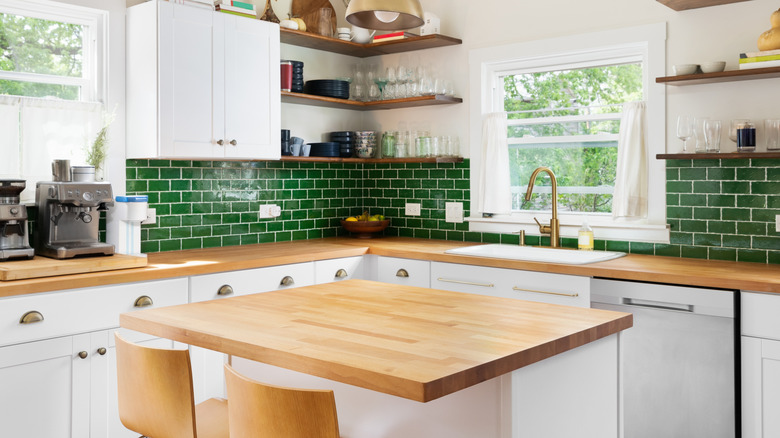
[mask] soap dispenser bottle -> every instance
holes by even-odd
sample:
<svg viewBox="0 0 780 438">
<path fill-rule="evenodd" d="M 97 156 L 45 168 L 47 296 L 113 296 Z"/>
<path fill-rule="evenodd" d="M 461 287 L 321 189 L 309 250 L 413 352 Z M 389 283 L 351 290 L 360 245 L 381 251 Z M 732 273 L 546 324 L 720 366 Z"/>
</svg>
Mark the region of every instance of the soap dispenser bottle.
<svg viewBox="0 0 780 438">
<path fill-rule="evenodd" d="M 584 219 L 582 225 L 582 226 L 578 233 L 578 250 L 594 250 L 594 235 L 592 230 L 588 224 L 587 219 Z"/>
</svg>

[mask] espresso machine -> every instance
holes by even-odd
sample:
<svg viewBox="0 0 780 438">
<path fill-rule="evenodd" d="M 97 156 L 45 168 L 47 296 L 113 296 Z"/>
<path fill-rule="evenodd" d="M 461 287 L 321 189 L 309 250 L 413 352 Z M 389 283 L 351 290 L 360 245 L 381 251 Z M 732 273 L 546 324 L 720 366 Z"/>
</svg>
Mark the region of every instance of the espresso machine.
<svg viewBox="0 0 780 438">
<path fill-rule="evenodd" d="M 109 255 L 114 254 L 114 246 L 99 241 L 99 226 L 100 212 L 113 205 L 113 197 L 110 183 L 94 181 L 94 168 L 90 174 L 85 166 L 71 168 L 68 160 L 55 160 L 52 165 L 54 182 L 38 182 L 36 190 L 36 204 L 38 212 L 35 254 L 58 259 L 64 259 L 78 256 Z"/>
<path fill-rule="evenodd" d="M 26 206 L 20 203 L 20 194 L 26 187 L 26 182 L 22 180 L 0 180 L 0 261 L 12 259 L 30 259 L 34 257 L 34 250 L 29 244 L 29 238 L 27 230 L 27 213 Z"/>
</svg>

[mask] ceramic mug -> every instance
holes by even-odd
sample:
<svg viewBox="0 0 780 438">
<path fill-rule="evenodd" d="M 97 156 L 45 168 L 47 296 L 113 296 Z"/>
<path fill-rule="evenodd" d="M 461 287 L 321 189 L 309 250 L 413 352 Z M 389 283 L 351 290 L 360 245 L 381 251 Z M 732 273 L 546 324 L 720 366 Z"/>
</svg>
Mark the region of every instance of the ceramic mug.
<svg viewBox="0 0 780 438">
<path fill-rule="evenodd" d="M 370 43 L 376 31 L 375 30 L 370 32 L 366 29 L 354 26 L 352 28 L 352 41 L 362 44 Z"/>
<path fill-rule="evenodd" d="M 351 33 L 350 28 L 340 27 L 341 28 L 337 28 L 337 37 L 341 40 L 348 41 L 352 40 L 352 36 Z"/>
</svg>

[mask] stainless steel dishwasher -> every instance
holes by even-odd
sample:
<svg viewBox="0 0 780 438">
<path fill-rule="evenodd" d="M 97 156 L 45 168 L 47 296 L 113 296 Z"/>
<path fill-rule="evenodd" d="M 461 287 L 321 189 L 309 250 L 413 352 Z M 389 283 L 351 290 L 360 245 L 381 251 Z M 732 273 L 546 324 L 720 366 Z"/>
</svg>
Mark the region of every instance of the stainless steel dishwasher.
<svg viewBox="0 0 780 438">
<path fill-rule="evenodd" d="M 621 333 L 620 346 L 622 361 L 623 393 L 623 414 L 624 438 L 733 438 L 738 436 L 738 350 L 735 320 L 737 315 L 739 294 L 731 290 L 719 290 L 601 279 L 592 279 L 591 304 L 593 308 L 630 312 L 634 315 L 634 327 Z"/>
</svg>

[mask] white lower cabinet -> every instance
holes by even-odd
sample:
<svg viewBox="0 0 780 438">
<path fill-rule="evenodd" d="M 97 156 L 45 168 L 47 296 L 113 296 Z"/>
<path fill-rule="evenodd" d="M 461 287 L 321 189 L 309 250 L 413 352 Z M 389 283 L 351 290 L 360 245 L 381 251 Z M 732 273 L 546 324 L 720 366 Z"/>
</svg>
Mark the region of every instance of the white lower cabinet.
<svg viewBox="0 0 780 438">
<path fill-rule="evenodd" d="M 364 279 L 364 256 L 351 257 L 325 260 L 314 261 L 315 276 L 315 284 L 329 283 L 351 279 Z"/>
<path fill-rule="evenodd" d="M 431 264 L 429 261 L 387 257 L 378 257 L 377 264 L 376 280 L 381 282 L 403 285 L 430 288 L 430 276 Z"/>
<path fill-rule="evenodd" d="M 118 330 L 120 313 L 129 312 L 140 306 L 145 308 L 187 303 L 187 279 L 174 279 L 5 298 L 0 300 L 0 327 L 0 403 L 0 437 L 90 438 L 138 437 L 122 427 L 118 417 L 116 398 L 116 368 L 112 351 L 114 331 Z M 158 345 L 173 345 L 172 341 L 159 339 L 127 331 L 128 338 Z M 24 324 L 19 321 L 30 312 L 36 312 L 41 317 Z"/>
<path fill-rule="evenodd" d="M 742 366 L 742 437 L 747 438 L 772 438 L 780 436 L 780 398 L 780 322 L 777 317 L 780 312 L 780 295 L 742 292 L 741 296 L 742 302 L 741 352 Z"/>
<path fill-rule="evenodd" d="M 197 302 L 298 287 L 306 286 L 315 284 L 315 262 L 302 263 L 226 272 L 193 276 L 189 278 L 189 302 Z M 190 351 L 195 397 L 195 402 L 199 403 L 213 397 L 225 397 L 224 371 L 223 367 L 227 360 L 227 355 L 218 352 L 191 346 Z"/>
<path fill-rule="evenodd" d="M 431 262 L 431 288 L 531 301 L 582 307 L 590 307 L 590 278 L 570 275 L 526 271 L 437 262 Z"/>
</svg>

